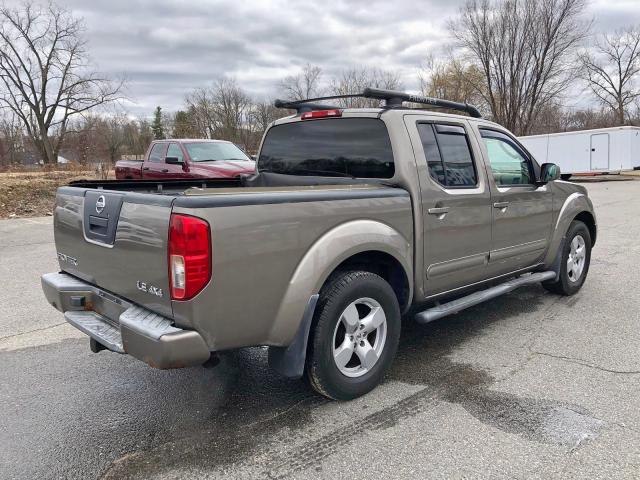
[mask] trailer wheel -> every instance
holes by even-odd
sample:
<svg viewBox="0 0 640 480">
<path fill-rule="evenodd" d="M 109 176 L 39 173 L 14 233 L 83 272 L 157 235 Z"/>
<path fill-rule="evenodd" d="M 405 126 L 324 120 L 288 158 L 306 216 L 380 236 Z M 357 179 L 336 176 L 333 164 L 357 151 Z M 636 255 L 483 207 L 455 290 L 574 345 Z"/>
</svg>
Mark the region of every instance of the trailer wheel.
<svg viewBox="0 0 640 480">
<path fill-rule="evenodd" d="M 349 271 L 334 275 L 321 290 L 314 320 L 314 326 L 309 344 L 305 375 L 312 388 L 322 395 L 335 400 L 349 400 L 368 393 L 380 383 L 391 364 L 396 352 L 400 333 L 400 312 L 398 300 L 391 286 L 381 276 L 365 271 Z"/>
<path fill-rule="evenodd" d="M 543 282 L 543 287 L 549 291 L 563 295 L 570 296 L 578 292 L 582 286 L 587 276 L 590 264 L 591 250 L 591 236 L 588 228 L 582 221 L 574 220 L 570 225 L 566 236 L 566 240 L 563 248 L 560 266 L 560 274 L 558 280 Z"/>
<path fill-rule="evenodd" d="M 562 180 L 566 181 L 570 179 L 572 175 L 570 174 L 561 174 L 560 176 L 561 180 Z"/>
</svg>

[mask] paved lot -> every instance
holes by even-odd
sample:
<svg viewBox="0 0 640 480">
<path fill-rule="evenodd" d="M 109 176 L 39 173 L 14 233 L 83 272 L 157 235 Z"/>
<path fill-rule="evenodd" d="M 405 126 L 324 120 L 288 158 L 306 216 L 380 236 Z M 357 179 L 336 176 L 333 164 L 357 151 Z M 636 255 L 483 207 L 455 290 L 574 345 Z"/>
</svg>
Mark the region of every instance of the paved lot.
<svg viewBox="0 0 640 480">
<path fill-rule="evenodd" d="M 536 287 L 527 288 L 427 326 L 405 323 L 397 362 L 384 385 L 365 397 L 349 403 L 333 403 L 317 397 L 300 382 L 285 380 L 267 370 L 265 351 L 251 348 L 225 357 L 218 367 L 165 372 L 152 370 L 136 360 L 110 353 L 90 354 L 87 339 L 62 322 L 62 316 L 47 305 L 40 292 L 39 275 L 56 268 L 50 218 L 2 221 L 0 229 L 0 478 L 257 478 L 354 478 L 375 476 L 379 478 L 640 478 L 640 181 L 588 184 L 597 212 L 601 230 L 586 285 L 576 297 L 562 299 Z"/>
</svg>

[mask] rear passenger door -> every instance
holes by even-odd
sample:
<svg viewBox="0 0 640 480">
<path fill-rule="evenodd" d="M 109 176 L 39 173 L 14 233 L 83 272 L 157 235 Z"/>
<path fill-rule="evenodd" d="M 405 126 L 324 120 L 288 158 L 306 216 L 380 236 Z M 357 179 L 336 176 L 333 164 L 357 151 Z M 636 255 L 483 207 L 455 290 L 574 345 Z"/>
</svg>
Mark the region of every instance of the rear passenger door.
<svg viewBox="0 0 640 480">
<path fill-rule="evenodd" d="M 406 120 L 415 155 L 420 177 L 423 222 L 425 293 L 430 296 L 463 287 L 486 278 L 486 269 L 491 239 L 491 217 L 490 194 L 481 161 L 473 154 L 480 150 L 476 139 L 470 132 L 468 122 L 448 122 L 428 120 L 416 120 L 409 115 Z"/>
<path fill-rule="evenodd" d="M 547 185 L 537 186 L 536 181 L 539 168 L 535 162 L 514 138 L 505 132 L 489 128 L 479 128 L 480 134 L 483 142 L 492 193 L 492 240 L 489 265 L 489 272 L 492 276 L 508 273 L 531 266 L 540 261 L 546 250 L 550 236 L 552 217 L 552 192 Z"/>
</svg>

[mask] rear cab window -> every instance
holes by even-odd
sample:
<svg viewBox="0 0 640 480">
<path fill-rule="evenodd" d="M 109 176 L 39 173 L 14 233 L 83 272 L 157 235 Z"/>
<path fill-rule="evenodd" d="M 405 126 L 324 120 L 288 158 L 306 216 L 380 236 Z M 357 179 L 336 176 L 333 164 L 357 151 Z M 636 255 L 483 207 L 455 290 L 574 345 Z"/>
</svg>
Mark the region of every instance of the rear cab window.
<svg viewBox="0 0 640 480">
<path fill-rule="evenodd" d="M 276 125 L 269 130 L 263 143 L 258 160 L 258 170 L 283 174 L 294 175 L 369 178 L 392 178 L 395 172 L 394 159 L 390 140 L 385 123 L 377 118 L 335 118 L 302 121 Z"/>
<path fill-rule="evenodd" d="M 478 177 L 470 145 L 463 126 L 421 122 L 416 125 L 422 144 L 431 177 L 440 185 L 447 188 L 475 188 L 478 184 Z"/>
</svg>

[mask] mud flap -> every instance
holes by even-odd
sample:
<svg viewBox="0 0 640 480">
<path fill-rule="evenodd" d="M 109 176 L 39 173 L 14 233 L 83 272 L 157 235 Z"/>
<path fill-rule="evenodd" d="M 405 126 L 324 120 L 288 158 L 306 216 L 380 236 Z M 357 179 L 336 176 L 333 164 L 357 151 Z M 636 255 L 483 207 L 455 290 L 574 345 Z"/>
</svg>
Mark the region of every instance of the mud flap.
<svg viewBox="0 0 640 480">
<path fill-rule="evenodd" d="M 559 248 L 555 258 L 551 266 L 550 270 L 555 272 L 556 274 L 554 281 L 555 282 L 559 281 L 560 277 L 561 269 L 561 265 L 564 247 L 566 240 L 566 236 L 563 236 L 560 242 Z"/>
<path fill-rule="evenodd" d="M 268 356 L 268 362 L 270 367 L 282 375 L 289 378 L 301 378 L 303 374 L 304 370 L 309 333 L 319 295 L 317 294 L 311 296 L 305 309 L 301 323 L 291 344 L 286 347 L 269 347 Z"/>
</svg>

